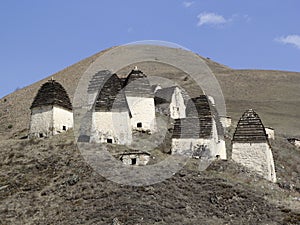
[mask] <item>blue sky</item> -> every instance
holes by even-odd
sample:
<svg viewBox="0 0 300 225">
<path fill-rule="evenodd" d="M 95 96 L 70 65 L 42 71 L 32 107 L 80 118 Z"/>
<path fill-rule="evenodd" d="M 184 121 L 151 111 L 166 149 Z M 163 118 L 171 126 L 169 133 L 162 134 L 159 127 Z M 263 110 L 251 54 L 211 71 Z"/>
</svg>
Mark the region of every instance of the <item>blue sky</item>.
<svg viewBox="0 0 300 225">
<path fill-rule="evenodd" d="M 196 0 L 192 1 L 166 0 L 56 0 L 41 1 L 37 0 L 1 0 L 0 5 L 0 25 L 1 29 L 0 42 L 0 71 L 1 75 L 0 86 L 0 98 L 18 89 L 28 85 L 67 67 L 93 54 L 110 47 L 140 40 L 161 40 L 177 43 L 203 56 L 236 69 L 270 69 L 294 71 L 300 72 L 300 0 L 250 0 L 246 1 L 236 0 Z"/>
</svg>

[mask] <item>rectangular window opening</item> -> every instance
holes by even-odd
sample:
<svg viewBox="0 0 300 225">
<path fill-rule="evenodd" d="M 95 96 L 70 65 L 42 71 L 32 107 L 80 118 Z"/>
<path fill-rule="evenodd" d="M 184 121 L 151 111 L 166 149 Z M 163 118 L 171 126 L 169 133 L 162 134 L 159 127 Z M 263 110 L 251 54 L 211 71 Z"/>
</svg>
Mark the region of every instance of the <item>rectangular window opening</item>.
<svg viewBox="0 0 300 225">
<path fill-rule="evenodd" d="M 136 165 L 137 161 L 137 159 L 136 158 L 132 158 L 131 160 L 131 164 L 134 165 Z"/>
<path fill-rule="evenodd" d="M 44 137 L 43 133 L 39 133 L 39 137 L 41 138 Z"/>
<path fill-rule="evenodd" d="M 107 139 L 107 143 L 113 144 L 111 143 L 113 143 L 113 140 L 111 139 Z"/>
<path fill-rule="evenodd" d="M 137 125 L 138 128 L 142 128 L 142 123 L 140 122 L 138 122 Z"/>
<path fill-rule="evenodd" d="M 62 131 L 65 131 L 67 130 L 67 127 L 65 126 L 64 125 L 62 129 L 64 130 Z"/>
</svg>

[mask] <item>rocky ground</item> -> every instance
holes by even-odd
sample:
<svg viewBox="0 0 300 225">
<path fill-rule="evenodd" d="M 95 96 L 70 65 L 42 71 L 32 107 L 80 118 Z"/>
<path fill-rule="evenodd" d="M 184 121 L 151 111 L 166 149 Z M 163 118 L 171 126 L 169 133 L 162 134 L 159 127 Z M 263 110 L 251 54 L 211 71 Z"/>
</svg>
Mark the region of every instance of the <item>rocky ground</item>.
<svg viewBox="0 0 300 225">
<path fill-rule="evenodd" d="M 275 184 L 266 181 L 252 174 L 244 168 L 231 161 L 218 161 L 214 163 L 204 172 L 197 171 L 197 161 L 191 160 L 183 169 L 170 179 L 150 186 L 138 187 L 125 186 L 111 182 L 95 172 L 84 160 L 73 141 L 72 131 L 48 139 L 34 140 L 25 140 L 13 139 L 0 142 L 0 224 L 111 224 L 113 218 L 117 218 L 123 224 L 238 224 L 300 224 L 300 189 L 299 178 L 300 170 L 297 161 L 287 162 L 288 158 L 287 153 L 294 157 L 300 157 L 300 151 L 280 140 L 272 145 L 281 147 L 274 150 L 275 160 L 279 183 Z"/>
<path fill-rule="evenodd" d="M 227 135 L 227 152 L 230 159 L 230 137 L 239 118 L 246 109 L 253 108 L 259 114 L 265 125 L 275 128 L 276 140 L 271 142 L 278 181 L 275 185 L 260 178 L 230 160 L 214 162 L 206 171 L 199 172 L 197 162 L 192 160 L 180 171 L 168 180 L 150 186 L 134 187 L 117 184 L 106 179 L 97 173 L 85 162 L 76 145 L 71 131 L 48 139 L 34 140 L 23 139 L 28 133 L 30 117 L 30 106 L 40 86 L 52 77 L 64 86 L 72 100 L 79 80 L 84 72 L 103 51 L 42 80 L 0 99 L 0 224 L 111 224 L 114 218 L 118 218 L 121 224 L 181 224 L 300 224 L 300 151 L 286 141 L 286 137 L 300 137 L 299 127 L 300 97 L 300 73 L 277 71 L 249 70 L 235 70 L 203 58 L 214 73 L 220 84 L 225 98 L 228 115 L 233 117 L 233 126 Z M 170 66 L 146 62 L 136 65 L 148 75 L 159 75 L 168 79 L 178 78 L 179 84 L 187 87 L 199 95 L 199 90 L 192 86 L 193 82 L 187 75 Z M 132 65 L 117 74 L 125 77 L 132 67 Z M 139 149 L 145 141 L 140 137 L 141 142 L 134 142 Z M 155 162 L 160 161 L 158 156 Z"/>
</svg>

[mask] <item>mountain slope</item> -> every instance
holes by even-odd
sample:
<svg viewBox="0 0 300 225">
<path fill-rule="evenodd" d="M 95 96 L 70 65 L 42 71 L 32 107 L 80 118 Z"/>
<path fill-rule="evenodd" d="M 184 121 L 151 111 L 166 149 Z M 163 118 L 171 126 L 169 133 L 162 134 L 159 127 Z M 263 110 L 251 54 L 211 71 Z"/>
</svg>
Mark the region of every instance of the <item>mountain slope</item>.
<svg viewBox="0 0 300 225">
<path fill-rule="evenodd" d="M 271 142 L 273 150 L 278 183 L 274 184 L 264 180 L 231 161 L 216 161 L 204 172 L 197 171 L 197 161 L 192 160 L 173 177 L 161 183 L 145 187 L 130 187 L 117 184 L 107 180 L 98 174 L 84 161 L 74 141 L 72 131 L 46 139 L 35 140 L 19 139 L 27 134 L 30 120 L 30 106 L 40 86 L 52 77 L 63 85 L 72 99 L 81 75 L 102 52 L 100 52 L 40 81 L 0 99 L 0 224 L 110 224 L 115 216 L 124 224 L 257 224 L 299 224 L 300 218 L 300 151 L 286 141 L 285 136 L 300 136 L 299 101 L 300 73 L 277 71 L 247 70 L 235 70 L 203 58 L 219 80 L 227 103 L 228 115 L 233 117 L 235 123 L 246 109 L 255 108 L 265 124 L 276 128 L 276 140 Z M 171 66 L 149 62 L 139 63 L 138 67 L 150 76 L 157 74 L 170 79 L 176 77 L 183 84 L 193 90 L 195 95 L 199 94 L 186 74 Z M 130 66 L 118 71 L 118 75 L 125 76 L 132 70 Z M 233 135 L 233 128 L 229 128 L 227 136 Z M 226 142 L 229 147 L 231 142 L 227 137 Z M 230 146 L 228 152 L 230 157 Z"/>
</svg>

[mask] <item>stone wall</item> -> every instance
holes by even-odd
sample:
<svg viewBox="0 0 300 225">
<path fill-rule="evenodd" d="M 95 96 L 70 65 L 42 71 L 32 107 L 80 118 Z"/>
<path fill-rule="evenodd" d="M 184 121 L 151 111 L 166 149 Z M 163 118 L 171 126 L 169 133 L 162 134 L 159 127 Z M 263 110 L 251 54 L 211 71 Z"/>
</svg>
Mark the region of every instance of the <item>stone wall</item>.
<svg viewBox="0 0 300 225">
<path fill-rule="evenodd" d="M 172 147 L 171 154 L 178 155 L 182 155 L 192 157 L 195 152 L 199 152 L 195 154 L 200 157 L 199 154 L 204 157 L 210 158 L 215 156 L 211 151 L 211 149 L 214 149 L 214 144 L 212 140 L 210 139 L 194 139 L 190 138 L 182 139 L 172 138 Z M 200 154 L 199 149 L 201 149 L 201 153 Z"/>
<path fill-rule="evenodd" d="M 123 154 L 125 155 L 121 156 L 121 159 L 123 163 L 123 164 L 128 165 L 133 165 L 142 166 L 147 165 L 150 159 L 150 155 L 148 154 L 143 154 L 141 153 L 137 154 L 133 153 L 131 154 Z"/>
<path fill-rule="evenodd" d="M 232 122 L 231 117 L 225 116 L 220 116 L 220 121 L 223 127 L 225 128 L 229 128 L 230 127 Z"/>
<path fill-rule="evenodd" d="M 132 140 L 132 133 L 130 120 L 128 112 L 94 112 L 93 115 L 92 130 L 92 134 L 91 141 L 98 143 L 109 143 L 111 138 L 111 144 L 118 144 L 127 145 L 131 144 Z"/>
<path fill-rule="evenodd" d="M 63 109 L 64 108 L 54 106 L 53 109 L 53 135 L 66 131 L 71 128 L 73 128 L 73 114 L 71 111 Z"/>
<path fill-rule="evenodd" d="M 171 99 L 170 106 L 170 117 L 174 119 L 184 118 L 186 117 L 186 113 L 185 112 L 186 108 L 183 96 L 182 95 L 181 91 L 179 88 L 175 88 Z"/>
<path fill-rule="evenodd" d="M 276 177 L 274 163 L 271 149 L 268 143 L 244 143 L 234 142 L 232 146 L 232 159 L 260 175 L 266 179 L 267 179 L 273 182 L 276 182 Z"/>
<path fill-rule="evenodd" d="M 149 130 L 152 132 L 156 130 L 155 108 L 154 102 L 154 98 L 134 97 L 130 96 L 126 96 L 127 102 L 132 115 L 131 122 L 131 126 L 133 130 Z M 138 125 L 140 124 L 141 126 Z"/>
<path fill-rule="evenodd" d="M 275 138 L 275 132 L 273 128 L 265 127 L 265 130 L 268 137 L 268 139 L 270 139 L 274 140 Z"/>
<path fill-rule="evenodd" d="M 51 135 L 55 135 L 62 132 L 66 131 L 71 128 L 73 128 L 73 113 L 70 111 L 62 108 L 58 106 L 42 106 L 38 107 L 32 108 L 31 119 L 29 137 L 43 137 Z"/>
<path fill-rule="evenodd" d="M 53 120 L 53 107 L 49 105 L 50 106 L 41 106 L 33 108 L 32 107 L 31 114 L 30 129 L 29 133 L 29 137 L 41 137 L 48 136 L 52 134 Z"/>
</svg>

